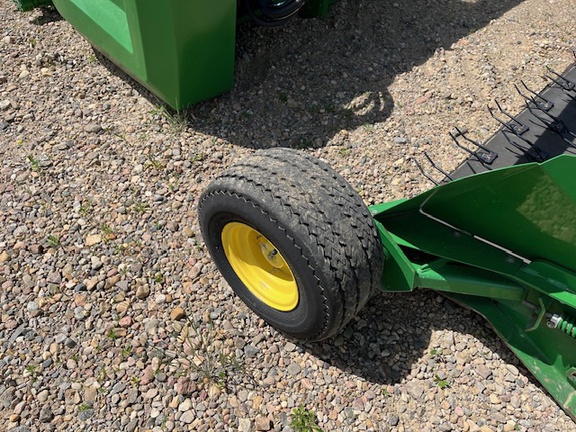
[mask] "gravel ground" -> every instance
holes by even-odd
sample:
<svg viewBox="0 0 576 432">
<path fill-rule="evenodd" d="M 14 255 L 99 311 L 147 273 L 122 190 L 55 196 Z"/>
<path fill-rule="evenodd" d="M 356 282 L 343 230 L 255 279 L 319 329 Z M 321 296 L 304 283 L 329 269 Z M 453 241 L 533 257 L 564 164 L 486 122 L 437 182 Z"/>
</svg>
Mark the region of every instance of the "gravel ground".
<svg viewBox="0 0 576 432">
<path fill-rule="evenodd" d="M 465 156 L 452 145 L 447 132 L 455 126 L 468 129 L 472 137 L 485 139 L 498 128 L 485 111 L 495 97 L 512 113 L 523 106 L 512 85 L 520 79 L 540 90 L 546 65 L 560 72 L 575 60 L 571 51 L 576 25 L 573 0 L 384 1 L 378 0 L 340 0 L 325 19 L 294 20 L 283 28 L 265 29 L 242 25 L 238 31 L 236 83 L 233 91 L 179 114 L 170 114 L 156 99 L 96 53 L 66 22 L 49 12 L 18 13 L 10 0 L 0 0 L 0 180 L 0 431 L 184 431 L 290 431 L 291 412 L 301 404 L 314 412 L 323 431 L 573 431 L 575 426 L 480 318 L 431 292 L 376 296 L 338 338 L 317 344 L 300 344 L 283 338 L 242 305 L 216 271 L 201 241 L 196 214 L 198 196 L 213 176 L 258 148 L 292 145 L 325 160 L 347 178 L 369 204 L 411 195 L 431 187 L 408 159 L 427 150 L 444 170 L 452 170 Z"/>
</svg>

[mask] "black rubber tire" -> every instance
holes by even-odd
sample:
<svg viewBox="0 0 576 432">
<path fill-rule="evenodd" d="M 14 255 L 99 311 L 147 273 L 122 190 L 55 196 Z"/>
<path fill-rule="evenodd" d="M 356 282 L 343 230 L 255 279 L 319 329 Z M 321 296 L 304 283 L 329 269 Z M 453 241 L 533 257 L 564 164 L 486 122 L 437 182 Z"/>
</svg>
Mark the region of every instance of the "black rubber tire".
<svg viewBox="0 0 576 432">
<path fill-rule="evenodd" d="M 219 270 L 236 293 L 252 310 L 280 332 L 300 340 L 322 340 L 334 335 L 353 318 L 366 303 L 377 286 L 382 273 L 384 255 L 378 232 L 370 213 L 360 197 L 346 181 L 326 164 L 301 152 L 282 148 L 261 151 L 225 171 L 211 183 L 202 195 L 199 204 L 199 218 L 204 240 Z M 232 268 L 223 250 L 221 235 L 225 225 L 232 221 L 242 222 L 257 230 L 270 240 L 280 252 L 293 272 L 298 286 L 299 300 L 296 308 L 288 312 L 279 311 L 258 300 L 241 281 Z"/>
</svg>

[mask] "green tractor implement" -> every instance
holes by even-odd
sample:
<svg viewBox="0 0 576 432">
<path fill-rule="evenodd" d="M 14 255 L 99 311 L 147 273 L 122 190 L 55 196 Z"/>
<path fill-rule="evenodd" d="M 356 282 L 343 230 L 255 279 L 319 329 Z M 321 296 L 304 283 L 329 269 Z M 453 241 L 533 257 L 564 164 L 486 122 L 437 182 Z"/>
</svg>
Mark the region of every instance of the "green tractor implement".
<svg viewBox="0 0 576 432">
<path fill-rule="evenodd" d="M 413 198 L 365 207 L 355 191 L 326 164 L 303 153 L 288 149 L 263 150 L 225 171 L 210 184 L 199 201 L 199 216 L 204 239 L 217 266 L 234 291 L 252 310 L 285 335 L 302 340 L 323 340 L 336 334 L 367 303 L 375 286 L 386 292 L 408 292 L 418 288 L 434 290 L 483 316 L 511 349 L 572 419 L 576 419 L 576 160 L 574 139 L 576 128 L 576 70 L 573 66 L 564 75 L 556 74 L 543 92 L 537 94 L 522 84 L 517 90 L 526 97 L 527 109 L 514 118 L 500 108 L 489 108 L 493 117 L 502 123 L 502 129 L 484 144 L 475 142 L 460 130 L 453 134 L 454 144 L 467 150 L 471 156 L 452 173 L 444 173 L 439 182 L 416 161 L 425 176 L 438 185 Z"/>
</svg>

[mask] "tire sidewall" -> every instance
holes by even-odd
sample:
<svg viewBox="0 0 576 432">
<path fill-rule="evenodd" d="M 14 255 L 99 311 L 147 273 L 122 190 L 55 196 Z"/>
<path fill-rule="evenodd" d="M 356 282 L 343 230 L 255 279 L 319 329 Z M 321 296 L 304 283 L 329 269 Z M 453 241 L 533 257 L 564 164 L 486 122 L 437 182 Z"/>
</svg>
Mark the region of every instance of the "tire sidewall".
<svg viewBox="0 0 576 432">
<path fill-rule="evenodd" d="M 299 339 L 313 339 L 322 334 L 329 324 L 326 320 L 327 300 L 323 294 L 322 281 L 315 271 L 318 264 L 309 260 L 315 254 L 307 253 L 309 248 L 298 240 L 299 236 L 291 231 L 287 225 L 278 220 L 271 219 L 266 209 L 259 208 L 243 197 L 226 195 L 213 195 L 202 209 L 201 227 L 207 244 L 221 273 L 231 286 L 236 294 L 258 315 L 278 330 Z M 255 296 L 240 279 L 231 266 L 226 256 L 222 242 L 222 231 L 227 224 L 233 222 L 243 223 L 260 232 L 276 247 L 287 263 L 296 280 L 299 298 L 297 306 L 293 310 L 285 312 L 277 310 L 267 305 Z"/>
</svg>

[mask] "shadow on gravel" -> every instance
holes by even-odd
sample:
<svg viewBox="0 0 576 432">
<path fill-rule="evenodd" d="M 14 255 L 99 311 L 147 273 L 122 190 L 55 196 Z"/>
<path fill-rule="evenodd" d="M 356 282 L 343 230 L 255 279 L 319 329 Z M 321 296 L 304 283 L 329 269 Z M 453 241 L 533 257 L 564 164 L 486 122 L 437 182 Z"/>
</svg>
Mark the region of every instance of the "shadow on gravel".
<svg viewBox="0 0 576 432">
<path fill-rule="evenodd" d="M 330 340 L 313 344 L 299 344 L 302 348 L 331 365 L 372 383 L 392 385 L 399 383 L 410 374 L 415 364 L 423 357 L 432 360 L 434 351 L 441 352 L 444 345 L 454 342 L 442 340 L 431 345 L 431 335 L 434 330 L 449 330 L 462 334 L 470 334 L 488 349 L 485 355 L 497 355 L 506 362 L 517 365 L 520 372 L 534 384 L 542 388 L 497 335 L 492 330 L 482 317 L 431 291 L 419 290 L 412 293 L 377 294 L 370 303 L 362 310 L 357 319 L 349 324 L 342 334 Z"/>
<path fill-rule="evenodd" d="M 454 42 L 484 26 L 518 4 L 522 0 L 417 0 L 413 1 L 377 0 L 341 0 L 333 5 L 328 16 L 321 19 L 299 19 L 277 29 L 257 28 L 247 23 L 238 28 L 235 88 L 229 93 L 190 108 L 190 125 L 195 129 L 245 147 L 262 148 L 278 146 L 305 147 L 322 147 L 341 129 L 349 130 L 387 120 L 395 105 L 387 89 L 395 77 L 426 61 L 439 48 L 449 49 Z"/>
<path fill-rule="evenodd" d="M 286 25 L 276 28 L 260 28 L 248 23 L 239 25 L 237 36 L 235 85 L 233 90 L 216 98 L 190 107 L 186 112 L 190 127 L 203 133 L 225 139 L 235 144 L 252 148 L 266 148 L 280 146 L 300 148 L 324 146 L 337 132 L 385 121 L 394 109 L 394 102 L 387 89 L 397 76 L 424 62 L 439 48 L 449 49 L 453 43 L 481 28 L 523 0 L 416 0 L 412 1 L 376 0 L 340 0 L 333 5 L 328 16 L 320 19 L 295 19 Z M 126 81 L 156 106 L 160 101 L 109 61 L 102 61 L 109 71 Z"/>
<path fill-rule="evenodd" d="M 35 18 L 31 22 L 32 24 L 40 26 L 53 22 L 57 22 L 63 20 L 62 16 L 58 12 L 54 7 L 42 7 L 40 9 L 43 14 Z"/>
</svg>

